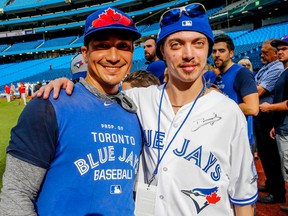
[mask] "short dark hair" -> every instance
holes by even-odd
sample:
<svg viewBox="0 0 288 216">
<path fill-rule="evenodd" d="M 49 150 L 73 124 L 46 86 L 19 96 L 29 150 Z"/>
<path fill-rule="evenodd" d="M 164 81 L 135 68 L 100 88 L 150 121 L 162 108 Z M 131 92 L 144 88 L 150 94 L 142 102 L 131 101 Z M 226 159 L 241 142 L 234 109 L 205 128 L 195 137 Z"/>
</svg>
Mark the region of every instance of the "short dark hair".
<svg viewBox="0 0 288 216">
<path fill-rule="evenodd" d="M 155 37 L 149 36 L 151 37 L 146 38 L 145 41 L 146 43 L 146 41 L 151 39 L 155 41 L 155 45 L 157 41 L 157 38 Z"/>
<path fill-rule="evenodd" d="M 148 72 L 144 70 L 138 70 L 134 72 L 132 72 L 128 75 L 127 75 L 123 81 L 124 82 L 130 83 L 130 84 L 132 88 L 137 87 L 147 87 L 151 85 L 159 85 L 161 84 L 159 80 L 156 76 L 151 73 Z"/>
<path fill-rule="evenodd" d="M 226 43 L 229 51 L 234 51 L 235 47 L 233 41 L 228 35 L 224 34 L 221 34 L 214 37 L 214 44 L 221 42 L 222 42 Z"/>
</svg>

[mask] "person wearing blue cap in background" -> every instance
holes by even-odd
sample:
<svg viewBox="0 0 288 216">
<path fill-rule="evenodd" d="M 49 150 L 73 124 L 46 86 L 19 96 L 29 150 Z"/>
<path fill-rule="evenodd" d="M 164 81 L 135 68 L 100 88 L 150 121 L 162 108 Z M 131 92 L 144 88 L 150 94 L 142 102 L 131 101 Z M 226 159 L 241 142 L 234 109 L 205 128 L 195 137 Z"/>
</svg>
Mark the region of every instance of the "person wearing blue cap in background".
<svg viewBox="0 0 288 216">
<path fill-rule="evenodd" d="M 87 66 L 87 76 L 76 84 L 72 96 L 68 96 L 64 93 L 59 100 L 53 100 L 51 92 L 49 99 L 33 98 L 20 115 L 17 125 L 12 129 L 10 142 L 7 148 L 7 156 L 5 172 L 3 176 L 3 185 L 0 196 L 0 215 L 22 215 L 85 216 L 92 215 L 134 215 L 134 209 L 133 190 L 142 143 L 141 128 L 136 113 L 136 107 L 130 99 L 118 90 L 119 84 L 132 66 L 133 42 L 141 37 L 132 19 L 121 11 L 113 8 L 105 8 L 92 13 L 86 20 L 84 36 L 84 44 L 81 48 L 83 58 Z M 81 60 L 74 63 L 80 66 L 85 65 Z"/>
<path fill-rule="evenodd" d="M 160 21 L 160 30 L 157 41 L 157 56 L 166 62 L 168 74 L 168 82 L 160 86 L 153 85 L 146 88 L 133 88 L 124 92 L 132 98 L 138 108 L 137 113 L 145 136 L 143 151 L 139 167 L 136 195 L 136 204 L 135 215 L 220 215 L 253 216 L 253 205 L 257 200 L 257 174 L 249 144 L 245 117 L 237 104 L 233 101 L 219 92 L 208 88 L 203 77 L 204 68 L 213 46 L 213 35 L 205 8 L 202 4 L 195 3 L 178 8 L 171 9 L 162 14 Z M 66 93 L 70 94 L 74 84 L 67 79 L 52 82 L 48 88 L 42 88 L 38 95 L 44 97 L 52 88 L 56 89 L 63 85 L 66 86 Z"/>
<path fill-rule="evenodd" d="M 87 65 L 84 59 L 83 58 L 82 53 L 77 53 L 73 58 L 70 64 L 70 68 L 72 76 L 72 81 L 75 82 L 79 81 L 80 77 L 85 78 L 87 74 Z"/>
</svg>

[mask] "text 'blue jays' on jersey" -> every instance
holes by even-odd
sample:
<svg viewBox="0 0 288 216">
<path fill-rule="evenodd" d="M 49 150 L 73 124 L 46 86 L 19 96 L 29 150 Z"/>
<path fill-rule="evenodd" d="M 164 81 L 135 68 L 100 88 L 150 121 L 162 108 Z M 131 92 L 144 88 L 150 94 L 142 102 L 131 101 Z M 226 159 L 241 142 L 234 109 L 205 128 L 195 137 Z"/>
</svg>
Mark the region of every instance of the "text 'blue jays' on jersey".
<svg viewBox="0 0 288 216">
<path fill-rule="evenodd" d="M 183 215 L 187 216 L 228 215 L 235 215 L 231 203 L 238 206 L 251 204 L 257 202 L 257 174 L 247 135 L 247 123 L 244 115 L 236 103 L 217 91 L 212 91 L 199 98 L 190 114 L 194 101 L 184 105 L 175 114 L 167 93 L 164 89 L 161 111 L 159 113 L 159 105 L 164 85 L 161 86 L 151 86 L 147 88 L 136 88 L 126 91 L 127 95 L 132 98 L 138 108 L 138 116 L 144 132 L 145 141 L 139 169 L 139 181 L 147 183 L 151 178 L 158 164 L 158 171 L 152 184 L 157 185 L 155 207 L 155 215 Z"/>
</svg>

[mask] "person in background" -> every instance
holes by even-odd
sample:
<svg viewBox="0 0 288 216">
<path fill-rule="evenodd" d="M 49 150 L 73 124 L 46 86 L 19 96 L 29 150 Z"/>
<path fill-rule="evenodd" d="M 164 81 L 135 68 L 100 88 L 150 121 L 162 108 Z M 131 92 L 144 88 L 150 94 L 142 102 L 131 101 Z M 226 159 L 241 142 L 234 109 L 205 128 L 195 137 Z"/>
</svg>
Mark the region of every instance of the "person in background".
<svg viewBox="0 0 288 216">
<path fill-rule="evenodd" d="M 146 70 L 154 75 L 160 80 L 161 84 L 164 82 L 164 75 L 166 67 L 165 63 L 157 57 L 156 52 L 156 39 L 153 37 L 151 37 L 145 41 L 144 44 L 144 52 L 145 58 L 148 62 L 149 64 Z"/>
<path fill-rule="evenodd" d="M 233 41 L 229 36 L 224 34 L 216 35 L 214 39 L 215 42 L 213 47 L 212 56 L 214 63 L 215 67 L 219 69 L 220 75 L 219 73 L 217 77 L 215 82 L 219 87 L 222 92 L 227 95 L 237 103 L 242 111 L 246 116 L 256 116 L 259 111 L 259 102 L 256 85 L 253 75 L 247 68 L 244 68 L 238 64 L 235 64 L 232 60 L 234 55 L 234 51 L 235 47 Z"/>
<path fill-rule="evenodd" d="M 99 9 L 87 17 L 85 25 L 84 44 L 81 48 L 82 54 L 87 66 L 87 76 L 76 84 L 72 96 L 63 95 L 57 100 L 52 100 L 52 92 L 48 101 L 34 97 L 24 109 L 16 126 L 12 129 L 10 142 L 7 148 L 7 156 L 5 172 L 3 176 L 3 185 L 0 196 L 0 216 L 19 215 L 57 215 L 61 216 L 108 215 L 133 216 L 134 212 L 133 188 L 136 176 L 142 143 L 142 132 L 136 113 L 137 108 L 132 100 L 118 90 L 120 83 L 132 66 L 132 58 L 134 49 L 133 42 L 141 37 L 132 19 L 123 12 L 111 7 Z"/>
<path fill-rule="evenodd" d="M 254 154 L 255 145 L 253 131 L 253 116 L 257 115 L 259 111 L 259 102 L 257 90 L 256 85 L 253 74 L 245 67 L 244 68 L 240 65 L 233 62 L 232 59 L 234 55 L 234 51 L 235 47 L 233 41 L 229 36 L 224 34 L 220 34 L 215 37 L 215 43 L 213 47 L 212 56 L 214 63 L 216 68 L 218 68 L 220 73 L 218 75 L 215 82 L 222 92 L 228 96 L 236 102 L 246 117 L 247 121 L 248 131 L 248 136 L 250 144 L 251 150 Z"/>
<path fill-rule="evenodd" d="M 122 90 L 125 90 L 136 87 L 147 87 L 151 85 L 160 85 L 160 82 L 158 78 L 152 74 L 144 70 L 138 70 L 136 71 L 131 73 L 127 75 L 124 79 L 122 83 Z"/>
<path fill-rule="evenodd" d="M 254 159 L 258 160 L 258 155 L 257 148 L 253 132 L 253 117 L 251 116 L 249 116 L 248 123 L 250 128 L 252 132 L 249 137 L 250 143 L 252 148 L 252 152 L 254 156 Z M 254 73 L 252 64 L 248 57 L 244 57 L 238 61 L 238 64 L 243 66 L 244 67 L 248 68 L 253 74 L 253 76 L 257 73 Z"/>
<path fill-rule="evenodd" d="M 42 83 L 38 81 L 37 81 L 35 86 L 34 87 L 34 92 L 38 91 L 42 86 Z"/>
<path fill-rule="evenodd" d="M 202 4 L 196 3 L 177 8 L 171 9 L 163 13 L 160 20 L 160 29 L 157 41 L 157 55 L 161 60 L 165 59 L 169 77 L 168 82 L 160 86 L 154 85 L 144 88 L 134 88 L 124 91 L 128 96 L 132 98 L 138 108 L 137 113 L 144 133 L 145 141 L 140 163 L 136 196 L 136 214 L 165 215 L 224 215 L 253 216 L 253 205 L 257 200 L 257 174 L 250 148 L 247 133 L 247 125 L 245 117 L 237 104 L 221 93 L 207 88 L 203 74 L 207 59 L 212 51 L 214 37 L 205 8 Z M 58 89 L 65 86 L 67 94 L 72 94 L 73 82 L 64 78 L 50 82 L 46 88 L 42 88 L 36 95 L 46 97 L 49 91 L 54 88 L 54 98 L 58 98 Z"/>
<path fill-rule="evenodd" d="M 15 96 L 16 90 L 15 86 L 12 82 L 10 85 L 11 95 L 11 100 L 15 100 Z"/>
<path fill-rule="evenodd" d="M 275 84 L 273 103 L 265 102 L 260 105 L 261 112 L 267 113 L 272 112 L 273 116 L 273 127 L 270 132 L 270 136 L 272 139 L 276 139 L 277 144 L 280 157 L 282 174 L 285 182 L 288 183 L 288 36 L 284 36 L 279 40 L 272 40 L 270 45 L 277 49 L 277 53 L 279 61 L 283 63 L 285 70 L 283 71 Z M 288 206 L 282 206 L 281 204 L 280 209 L 283 211 L 288 212 Z"/>
<path fill-rule="evenodd" d="M 10 102 L 11 100 L 11 96 L 10 92 L 11 94 L 10 86 L 6 84 L 4 87 L 5 95 L 6 93 L 6 98 L 7 102 Z"/>
<path fill-rule="evenodd" d="M 253 74 L 254 75 L 255 75 L 253 69 L 253 67 L 251 61 L 247 58 L 243 58 L 239 60 L 238 63 L 239 64 L 243 66 L 244 67 L 248 68 Z"/>
<path fill-rule="evenodd" d="M 286 202 L 286 195 L 285 183 L 282 175 L 280 159 L 276 141 L 270 137 L 270 131 L 273 126 L 273 117 L 272 113 L 265 113 L 260 110 L 259 114 L 253 118 L 254 133 L 256 139 L 258 155 L 261 161 L 266 178 L 265 184 L 259 186 L 258 190 L 261 192 L 265 192 L 269 194 L 260 196 L 259 195 L 258 202 L 265 203 L 282 203 Z M 277 49 L 271 46 L 271 42 L 275 39 L 270 39 L 263 42 L 260 55 L 263 66 L 257 73 L 255 76 L 260 103 L 260 107 L 263 102 L 273 103 L 274 92 L 275 84 L 284 69 L 283 64 L 277 59 Z"/>
<path fill-rule="evenodd" d="M 213 84 L 216 80 L 217 75 L 214 69 L 213 65 L 212 65 L 208 63 L 205 65 L 204 72 L 204 77 L 207 83 L 209 83 Z"/>
<path fill-rule="evenodd" d="M 85 78 L 87 74 L 87 64 L 83 58 L 83 57 L 82 53 L 77 53 L 73 58 L 70 64 L 70 68 L 72 75 L 72 81 L 74 82 L 78 81 L 80 77 Z"/>
<path fill-rule="evenodd" d="M 26 99 L 26 95 L 27 93 L 25 84 L 22 82 L 20 82 L 19 84 L 18 91 L 19 89 L 20 98 L 18 104 L 19 106 L 21 103 L 22 100 L 25 107 L 27 104 Z"/>
</svg>

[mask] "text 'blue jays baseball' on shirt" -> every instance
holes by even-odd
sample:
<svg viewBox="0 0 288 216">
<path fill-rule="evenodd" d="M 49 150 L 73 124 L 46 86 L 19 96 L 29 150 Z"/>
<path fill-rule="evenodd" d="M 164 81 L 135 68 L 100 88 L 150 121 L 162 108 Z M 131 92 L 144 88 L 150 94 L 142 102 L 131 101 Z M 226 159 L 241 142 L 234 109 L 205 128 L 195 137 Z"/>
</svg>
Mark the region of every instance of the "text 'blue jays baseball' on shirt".
<svg viewBox="0 0 288 216">
<path fill-rule="evenodd" d="M 125 110 L 116 102 L 107 102 L 97 97 L 86 89 L 82 84 L 78 83 L 75 87 L 72 96 L 67 96 L 65 92 L 61 92 L 59 99 L 54 101 L 51 96 L 48 100 L 34 99 L 30 102 L 24 114 L 20 118 L 19 127 L 14 128 L 12 135 L 12 141 L 8 150 L 13 156 L 38 166 L 48 169 L 36 205 L 38 215 L 67 215 L 71 216 L 90 215 L 134 215 L 133 185 L 137 171 L 142 140 L 141 129 L 136 115 Z M 36 131 L 39 136 L 35 139 L 31 138 Z M 22 127 L 28 122 L 34 123 Z M 15 136 L 21 136 L 21 140 Z"/>
</svg>

